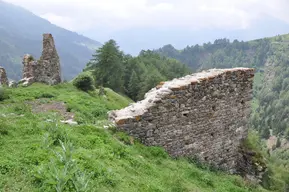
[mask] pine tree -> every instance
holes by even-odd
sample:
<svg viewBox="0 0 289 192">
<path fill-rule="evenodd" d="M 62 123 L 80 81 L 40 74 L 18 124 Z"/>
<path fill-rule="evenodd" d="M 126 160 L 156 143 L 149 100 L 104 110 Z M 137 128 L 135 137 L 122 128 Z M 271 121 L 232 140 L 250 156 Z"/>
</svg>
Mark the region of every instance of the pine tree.
<svg viewBox="0 0 289 192">
<path fill-rule="evenodd" d="M 139 90 L 139 79 L 135 71 L 133 70 L 131 74 L 130 81 L 129 79 L 128 89 L 129 97 L 132 99 L 136 101 L 138 92 Z"/>
<path fill-rule="evenodd" d="M 153 87 L 157 85 L 161 81 L 168 80 L 188 74 L 191 71 L 185 65 L 173 59 L 169 59 L 156 53 L 153 51 L 142 51 L 139 56 L 135 57 L 125 54 L 119 50 L 119 48 L 114 40 L 110 40 L 104 44 L 101 48 L 97 50 L 88 64 L 86 70 L 91 70 L 95 80 L 95 84 L 99 87 L 107 87 L 127 95 L 134 100 L 138 100 L 143 99 L 144 94 Z"/>
<path fill-rule="evenodd" d="M 114 40 L 110 40 L 104 44 L 101 48 L 96 51 L 96 54 L 93 55 L 93 59 L 91 61 L 94 67 L 93 70 L 93 75 L 96 81 L 96 86 L 101 86 L 108 87 L 116 91 L 121 92 L 123 89 L 123 70 L 122 61 L 123 55 L 119 48 Z"/>
<path fill-rule="evenodd" d="M 165 77 L 164 77 L 155 69 L 151 70 L 148 70 L 147 74 L 145 74 L 144 79 L 143 81 L 142 79 L 142 84 L 138 94 L 138 99 L 142 99 L 146 92 L 148 92 L 151 88 L 155 87 L 158 83 L 165 80 Z"/>
</svg>

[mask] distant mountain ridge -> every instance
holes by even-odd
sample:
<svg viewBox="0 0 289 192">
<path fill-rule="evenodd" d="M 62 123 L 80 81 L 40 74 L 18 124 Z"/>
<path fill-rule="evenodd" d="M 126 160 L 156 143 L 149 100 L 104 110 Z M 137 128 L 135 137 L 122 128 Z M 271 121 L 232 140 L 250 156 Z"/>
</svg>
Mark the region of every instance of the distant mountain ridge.
<svg viewBox="0 0 289 192">
<path fill-rule="evenodd" d="M 48 21 L 35 15 L 26 9 L 4 2 L 0 0 L 0 66 L 3 66 L 6 70 L 10 79 L 21 79 L 22 61 L 23 54 L 32 54 L 35 58 L 39 58 L 42 50 L 42 33 L 51 33 L 54 37 L 57 50 L 61 60 L 62 72 L 63 78 L 67 80 L 71 79 L 82 71 L 95 49 L 97 49 L 102 44 L 86 37 L 62 28 L 52 24 Z"/>
<path fill-rule="evenodd" d="M 229 39 L 224 38 L 222 39 L 218 39 L 213 42 L 205 43 L 202 45 L 198 45 L 188 46 L 181 50 L 177 50 L 171 45 L 166 45 L 159 49 L 155 50 L 158 53 L 165 56 L 176 59 L 186 64 L 191 67 L 195 71 L 199 71 L 204 69 L 217 68 L 245 67 L 263 67 L 266 60 L 271 50 L 271 46 L 270 39 L 266 38 L 250 41 L 241 41 L 235 40 L 231 43 Z"/>
</svg>

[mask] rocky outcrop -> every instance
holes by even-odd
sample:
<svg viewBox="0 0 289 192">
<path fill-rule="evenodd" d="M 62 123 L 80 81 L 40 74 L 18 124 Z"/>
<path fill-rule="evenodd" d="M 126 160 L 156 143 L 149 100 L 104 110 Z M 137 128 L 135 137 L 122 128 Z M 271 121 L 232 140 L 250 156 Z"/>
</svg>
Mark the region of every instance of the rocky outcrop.
<svg viewBox="0 0 289 192">
<path fill-rule="evenodd" d="M 37 82 L 45 83 L 50 85 L 54 85 L 60 83 L 61 81 L 61 77 L 60 60 L 56 49 L 55 46 L 54 40 L 51 34 L 44 34 L 43 37 L 43 49 L 42 54 L 39 60 L 35 61 L 33 57 L 31 55 L 27 54 L 23 57 L 23 79 L 19 82 L 25 85 L 28 85 L 32 83 Z"/>
<path fill-rule="evenodd" d="M 0 67 L 0 86 L 8 86 L 9 83 L 8 80 L 5 69 L 2 67 Z"/>
<path fill-rule="evenodd" d="M 247 123 L 250 113 L 250 103 L 252 96 L 252 89 L 254 73 L 254 69 L 246 68 L 235 68 L 231 69 L 214 69 L 190 75 L 170 81 L 161 83 L 146 94 L 145 99 L 126 108 L 121 110 L 111 111 L 109 114 L 109 119 L 114 122 L 118 129 L 126 132 L 148 146 L 163 146 L 169 154 L 174 157 L 183 156 L 192 157 L 196 157 L 202 162 L 207 163 L 232 173 L 239 173 L 239 165 L 244 165 L 244 155 L 240 150 L 243 140 L 247 137 L 248 131 Z"/>
</svg>

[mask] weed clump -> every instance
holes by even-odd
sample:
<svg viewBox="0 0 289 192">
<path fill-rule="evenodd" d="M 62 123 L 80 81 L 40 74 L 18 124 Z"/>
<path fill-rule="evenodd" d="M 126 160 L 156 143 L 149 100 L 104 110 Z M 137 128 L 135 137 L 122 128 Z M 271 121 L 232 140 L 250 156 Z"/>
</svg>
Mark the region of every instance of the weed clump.
<svg viewBox="0 0 289 192">
<path fill-rule="evenodd" d="M 9 97 L 6 90 L 5 91 L 3 87 L 0 87 L 0 101 L 2 101 L 9 98 Z"/>
<path fill-rule="evenodd" d="M 5 120 L 1 118 L 0 119 L 0 135 L 8 135 L 8 126 Z"/>
<path fill-rule="evenodd" d="M 91 191 L 90 186 L 90 179 L 91 175 L 84 172 L 80 169 L 75 158 L 74 157 L 75 149 L 72 142 L 71 142 L 65 129 L 59 126 L 59 120 L 55 117 L 50 125 L 46 127 L 46 132 L 43 137 L 42 148 L 51 156 L 50 161 L 39 166 L 34 174 L 35 180 L 40 186 L 41 190 L 46 191 L 55 191 L 59 192 L 68 191 L 76 191 L 80 192 Z"/>
</svg>

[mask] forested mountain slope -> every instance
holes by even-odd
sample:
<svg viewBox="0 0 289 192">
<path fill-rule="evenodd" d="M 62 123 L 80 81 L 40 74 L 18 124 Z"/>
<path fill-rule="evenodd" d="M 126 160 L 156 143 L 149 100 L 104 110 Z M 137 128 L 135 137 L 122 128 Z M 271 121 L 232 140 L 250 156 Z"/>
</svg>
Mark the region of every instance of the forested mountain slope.
<svg viewBox="0 0 289 192">
<path fill-rule="evenodd" d="M 227 39 L 219 39 L 212 43 L 206 43 L 202 45 L 189 46 L 182 50 L 177 50 L 169 44 L 155 51 L 169 57 L 177 59 L 190 66 L 194 71 L 198 71 L 211 68 L 252 67 L 256 68 L 256 79 L 254 89 L 254 93 L 255 99 L 253 103 L 254 112 L 252 116 L 251 123 L 253 127 L 260 131 L 264 138 L 269 138 L 269 129 L 273 130 L 274 135 L 285 135 L 289 136 L 289 130 L 287 129 L 289 126 L 289 121 L 288 117 L 289 113 L 289 109 L 288 105 L 289 99 L 289 35 L 276 36 L 276 37 L 260 39 L 247 42 L 241 42 L 236 40 L 231 42 Z"/>
<path fill-rule="evenodd" d="M 62 62 L 62 72 L 65 79 L 70 79 L 77 75 L 82 70 L 89 59 L 94 49 L 99 47 L 100 43 L 70 31 L 64 29 L 52 24 L 46 20 L 41 18 L 26 10 L 20 7 L 4 2 L 0 0 L 0 65 L 4 67 L 7 71 L 9 78 L 17 80 L 21 78 L 22 63 L 22 56 L 27 53 L 31 54 L 36 58 L 40 57 L 42 49 L 42 33 L 50 33 L 55 37 L 56 46 Z"/>
<path fill-rule="evenodd" d="M 192 69 L 197 70 L 212 68 L 213 67 L 218 68 L 235 67 L 239 66 L 250 67 L 258 67 L 263 66 L 266 59 L 270 50 L 270 39 L 260 39 L 255 41 L 245 42 L 236 40 L 231 42 L 227 39 L 219 39 L 214 41 L 214 43 L 205 43 L 201 46 L 199 45 L 192 46 L 188 46 L 182 50 L 177 50 L 171 45 L 167 45 L 155 51 L 161 54 L 170 57 L 177 59 L 190 66 Z"/>
</svg>

